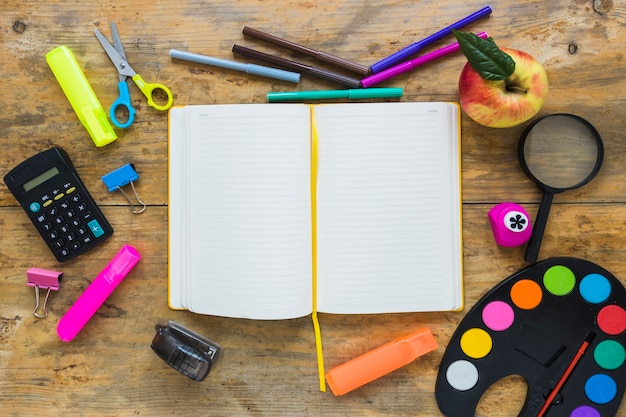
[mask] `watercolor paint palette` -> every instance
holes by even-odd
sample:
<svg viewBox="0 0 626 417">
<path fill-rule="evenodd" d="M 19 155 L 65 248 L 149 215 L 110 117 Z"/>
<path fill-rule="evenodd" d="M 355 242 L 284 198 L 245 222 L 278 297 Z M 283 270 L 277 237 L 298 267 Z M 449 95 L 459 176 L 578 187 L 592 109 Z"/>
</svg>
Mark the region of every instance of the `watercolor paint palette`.
<svg viewBox="0 0 626 417">
<path fill-rule="evenodd" d="M 550 259 L 537 263 L 514 274 L 500 283 L 482 298 L 467 314 L 453 335 L 442 359 L 436 383 L 436 399 L 441 412 L 448 417 L 472 417 L 481 397 L 493 384 L 510 375 L 520 375 L 527 382 L 527 396 L 519 417 L 598 417 L 616 416 L 626 385 L 626 289 L 610 272 L 589 261 L 570 257 Z"/>
</svg>

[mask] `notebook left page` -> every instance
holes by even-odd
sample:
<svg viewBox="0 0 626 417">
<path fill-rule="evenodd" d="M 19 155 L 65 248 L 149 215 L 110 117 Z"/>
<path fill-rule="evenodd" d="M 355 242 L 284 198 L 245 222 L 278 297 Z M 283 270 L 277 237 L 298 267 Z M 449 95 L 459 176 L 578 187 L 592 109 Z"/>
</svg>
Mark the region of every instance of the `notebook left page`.
<svg viewBox="0 0 626 417">
<path fill-rule="evenodd" d="M 186 157 L 178 159 L 185 167 L 170 168 L 170 186 L 181 185 L 177 177 L 184 176 L 185 195 L 181 200 L 170 198 L 170 215 L 175 214 L 181 218 L 170 218 L 170 226 L 180 224 L 184 249 L 171 248 L 182 241 L 170 236 L 170 254 L 184 260 L 169 260 L 178 270 L 170 270 L 170 287 L 180 298 L 182 306 L 196 313 L 255 319 L 281 319 L 305 316 L 312 311 L 311 274 L 310 128 L 310 110 L 308 106 L 291 104 L 279 105 L 259 104 L 255 105 L 226 105 L 192 106 L 171 110 L 170 121 L 175 120 L 178 112 L 182 113 L 185 125 L 175 132 L 170 128 L 170 148 L 182 149 Z M 170 190 L 170 196 L 181 195 Z"/>
</svg>

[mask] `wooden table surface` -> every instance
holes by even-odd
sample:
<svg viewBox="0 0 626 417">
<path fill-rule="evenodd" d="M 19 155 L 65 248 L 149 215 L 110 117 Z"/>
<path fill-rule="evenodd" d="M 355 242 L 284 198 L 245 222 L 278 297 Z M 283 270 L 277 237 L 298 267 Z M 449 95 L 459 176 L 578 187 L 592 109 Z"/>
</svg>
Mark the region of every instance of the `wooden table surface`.
<svg viewBox="0 0 626 417">
<path fill-rule="evenodd" d="M 172 48 L 232 59 L 231 47 L 235 43 L 312 63 L 303 57 L 242 36 L 244 24 L 368 65 L 486 5 L 474 0 L 405 2 L 388 0 L 239 1 L 30 1 L 2 0 L 0 6 L 2 63 L 0 67 L 0 172 L 5 173 L 23 159 L 52 146 L 65 147 L 94 198 L 115 229 L 113 237 L 89 253 L 63 264 L 56 262 L 4 184 L 0 185 L 0 405 L 2 415 L 127 416 L 193 415 L 228 416 L 440 416 L 433 393 L 438 366 L 450 338 L 465 313 L 495 284 L 526 265 L 523 247 L 503 248 L 495 244 L 487 217 L 488 209 L 504 200 L 520 202 L 534 218 L 541 195 L 536 185 L 523 174 L 516 159 L 516 144 L 525 125 L 504 129 L 483 128 L 462 115 L 463 221 L 466 308 L 461 312 L 358 316 L 320 315 L 327 370 L 422 325 L 430 326 L 440 348 L 405 367 L 341 398 L 319 391 L 311 317 L 282 321 L 252 321 L 199 315 L 167 308 L 167 227 L 168 197 L 167 166 L 167 113 L 151 109 L 134 85 L 129 85 L 137 115 L 133 127 L 118 131 L 117 142 L 97 149 L 75 115 L 45 61 L 45 53 L 62 44 L 71 48 L 106 110 L 117 96 L 117 74 L 93 34 L 95 27 L 110 37 L 109 21 L 116 22 L 130 62 L 146 81 L 159 81 L 172 89 L 176 105 L 265 102 L 266 92 L 342 88 L 307 76 L 297 85 L 169 59 L 168 51 Z M 467 28 L 475 32 L 486 30 L 502 46 L 525 50 L 544 64 L 550 83 L 550 94 L 540 114 L 568 112 L 583 116 L 596 126 L 604 140 L 607 158 L 597 178 L 582 188 L 556 195 L 539 258 L 574 255 L 600 264 L 626 284 L 626 141 L 624 137 L 626 114 L 626 56 L 626 5 L 608 0 L 492 0 L 493 15 Z M 155 324 L 174 320 L 220 343 L 225 349 L 224 357 L 204 382 L 195 383 L 166 366 L 150 349 Z M 72 343 L 61 342 L 55 332 L 58 320 L 119 248 L 126 243 L 136 246 L 143 258 Z M 382 84 L 406 89 L 402 101 L 458 101 L 457 80 L 466 58 L 456 54 Z M 521 378 L 510 377 L 491 388 L 481 401 L 476 416 L 517 416 L 524 402 L 526 390 Z M 141 178 L 136 183 L 138 196 L 149 205 L 143 214 L 133 215 L 120 192 L 109 193 L 99 177 L 126 163 L 134 163 Z M 61 290 L 50 295 L 48 318 L 33 317 L 34 293 L 26 284 L 26 270 L 32 267 L 64 271 Z M 617 415 L 626 416 L 624 404 Z M 452 42 L 448 38 L 432 48 Z"/>
</svg>

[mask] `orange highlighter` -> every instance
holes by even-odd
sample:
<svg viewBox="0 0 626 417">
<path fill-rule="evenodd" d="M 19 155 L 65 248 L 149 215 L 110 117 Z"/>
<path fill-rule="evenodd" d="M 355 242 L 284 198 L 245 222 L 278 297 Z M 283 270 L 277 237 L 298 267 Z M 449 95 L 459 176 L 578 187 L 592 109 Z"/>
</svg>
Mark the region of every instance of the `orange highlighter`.
<svg viewBox="0 0 626 417">
<path fill-rule="evenodd" d="M 326 373 L 326 379 L 332 391 L 335 396 L 343 395 L 397 369 L 410 363 L 417 358 L 437 348 L 437 343 L 429 328 L 425 326 L 408 335 L 394 340 L 332 369 Z"/>
</svg>

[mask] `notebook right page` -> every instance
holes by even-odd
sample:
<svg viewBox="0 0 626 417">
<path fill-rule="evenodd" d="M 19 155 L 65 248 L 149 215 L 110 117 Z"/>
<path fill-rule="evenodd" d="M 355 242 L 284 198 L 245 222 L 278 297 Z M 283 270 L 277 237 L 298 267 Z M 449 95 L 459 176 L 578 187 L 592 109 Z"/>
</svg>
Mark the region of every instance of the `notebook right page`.
<svg viewBox="0 0 626 417">
<path fill-rule="evenodd" d="M 350 314 L 455 310 L 461 308 L 463 301 L 461 215 L 460 146 L 457 105 L 448 103 L 353 103 L 314 106 L 313 113 L 318 143 L 317 233 L 318 251 L 318 311 L 331 313 Z"/>
</svg>

